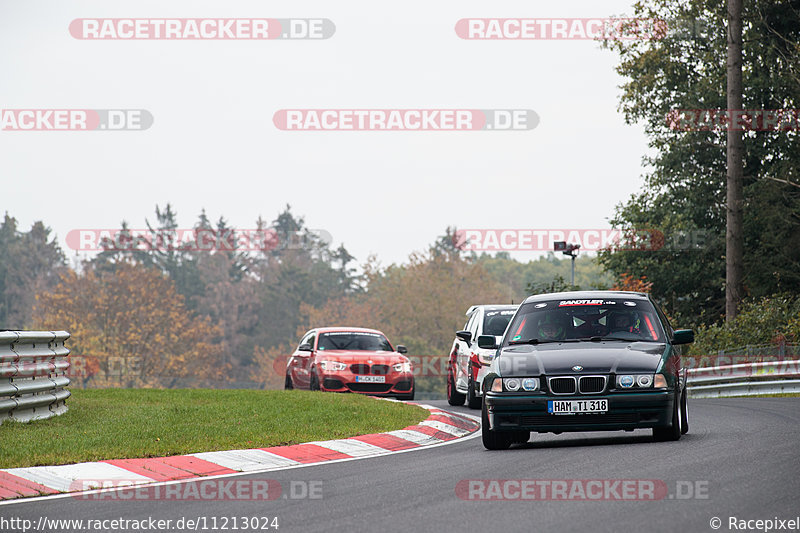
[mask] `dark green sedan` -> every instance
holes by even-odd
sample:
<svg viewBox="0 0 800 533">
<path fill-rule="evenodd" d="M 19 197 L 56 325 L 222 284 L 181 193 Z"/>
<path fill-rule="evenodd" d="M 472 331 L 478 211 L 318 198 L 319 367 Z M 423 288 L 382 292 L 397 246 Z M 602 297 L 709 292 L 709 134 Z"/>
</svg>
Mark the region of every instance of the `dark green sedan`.
<svg viewBox="0 0 800 533">
<path fill-rule="evenodd" d="M 673 330 L 663 312 L 648 294 L 616 291 L 581 291 L 535 295 L 526 299 L 514 315 L 499 347 L 494 336 L 482 336 L 477 340 L 481 348 L 497 349 L 497 354 L 483 383 L 482 431 L 483 445 L 489 449 L 507 449 L 511 444 L 528 442 L 532 432 L 544 433 L 652 429 L 655 441 L 677 440 L 688 431 L 688 416 L 684 373 L 682 369 L 680 345 L 693 342 L 693 330 Z"/>
</svg>

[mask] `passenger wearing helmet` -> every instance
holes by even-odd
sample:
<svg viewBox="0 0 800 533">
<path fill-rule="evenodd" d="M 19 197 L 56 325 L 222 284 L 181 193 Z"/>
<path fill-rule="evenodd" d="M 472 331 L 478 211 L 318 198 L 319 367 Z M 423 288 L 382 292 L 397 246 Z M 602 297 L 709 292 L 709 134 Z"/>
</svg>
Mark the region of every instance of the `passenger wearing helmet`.
<svg viewBox="0 0 800 533">
<path fill-rule="evenodd" d="M 551 311 L 539 322 L 538 329 L 538 340 L 563 340 L 565 337 L 565 327 Z"/>
</svg>

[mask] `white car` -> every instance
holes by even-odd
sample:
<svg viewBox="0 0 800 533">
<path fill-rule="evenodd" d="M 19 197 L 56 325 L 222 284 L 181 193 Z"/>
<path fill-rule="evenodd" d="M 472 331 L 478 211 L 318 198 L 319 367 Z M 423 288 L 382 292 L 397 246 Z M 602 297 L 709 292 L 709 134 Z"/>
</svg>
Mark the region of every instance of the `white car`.
<svg viewBox="0 0 800 533">
<path fill-rule="evenodd" d="M 468 407 L 475 409 L 480 408 L 482 393 L 481 384 L 496 351 L 479 348 L 477 342 L 478 337 L 482 335 L 491 335 L 496 337 L 499 344 L 511 319 L 519 306 L 515 305 L 473 305 L 465 312 L 468 318 L 463 330 L 457 332 L 450 354 L 447 369 L 447 396 L 449 405 L 463 405 L 466 399 Z"/>
</svg>

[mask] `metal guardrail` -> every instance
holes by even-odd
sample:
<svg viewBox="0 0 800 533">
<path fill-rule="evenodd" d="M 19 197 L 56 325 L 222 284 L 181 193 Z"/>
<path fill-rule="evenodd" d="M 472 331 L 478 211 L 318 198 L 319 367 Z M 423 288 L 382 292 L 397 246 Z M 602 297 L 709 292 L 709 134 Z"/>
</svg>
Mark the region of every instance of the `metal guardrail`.
<svg viewBox="0 0 800 533">
<path fill-rule="evenodd" d="M 741 355 L 754 356 L 776 356 L 782 359 L 788 356 L 796 356 L 800 355 L 800 344 L 784 343 L 770 343 L 772 344 L 748 345 L 716 351 L 719 356 L 737 356 Z"/>
<path fill-rule="evenodd" d="M 67 358 L 69 352 L 64 343 L 71 335 L 64 331 L 0 331 L 0 424 L 7 420 L 26 421 L 42 419 L 62 414 L 68 410 L 65 401 L 71 393 L 64 388 L 71 382 L 65 374 L 70 364 Z"/>
<path fill-rule="evenodd" d="M 775 361 L 739 364 L 693 369 L 687 371 L 687 385 L 690 398 L 710 398 L 740 396 L 751 396 L 765 394 L 800 393 L 800 361 L 794 360 Z"/>
</svg>

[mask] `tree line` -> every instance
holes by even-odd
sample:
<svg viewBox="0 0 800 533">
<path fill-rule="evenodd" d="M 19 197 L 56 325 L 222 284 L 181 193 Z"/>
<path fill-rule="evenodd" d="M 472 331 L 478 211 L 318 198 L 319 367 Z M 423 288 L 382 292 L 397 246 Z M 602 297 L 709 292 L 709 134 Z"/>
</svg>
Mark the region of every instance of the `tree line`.
<svg viewBox="0 0 800 533">
<path fill-rule="evenodd" d="M 373 256 L 359 266 L 343 244 L 335 249 L 287 207 L 268 223 L 259 217 L 255 225 L 275 234 L 271 244 L 262 250 L 239 249 L 233 241 L 200 246 L 191 241 L 166 245 L 178 227 L 177 214 L 170 204 L 155 209 L 155 219 L 144 221 L 154 242 L 132 246 L 130 241 L 141 238 L 123 221 L 119 235 L 102 243 L 103 250 L 93 257 L 70 266 L 55 237 L 41 220 L 23 232 L 7 213 L 0 229 L 0 329 L 64 329 L 73 334 L 70 344 L 74 360 L 74 384 L 90 386 L 281 386 L 282 364 L 304 330 L 325 325 L 352 325 L 382 329 L 394 343 L 405 344 L 413 356 L 446 356 L 456 330 L 463 326 L 465 309 L 474 304 L 519 302 L 530 293 L 530 288 L 560 280 L 569 272 L 569 263 L 551 254 L 523 264 L 504 254 L 493 256 L 465 252 L 454 242 L 455 229 L 449 227 L 441 237 L 400 264 L 381 265 Z M 576 281 L 585 287 L 608 288 L 614 282 L 591 257 L 581 257 L 576 263 Z M 227 239 L 233 230 L 222 216 L 213 224 L 203 210 L 193 226 L 200 239 Z M 444 376 L 431 376 L 422 388 L 435 389 Z M 439 368 L 428 360 L 429 368 Z"/>
</svg>

